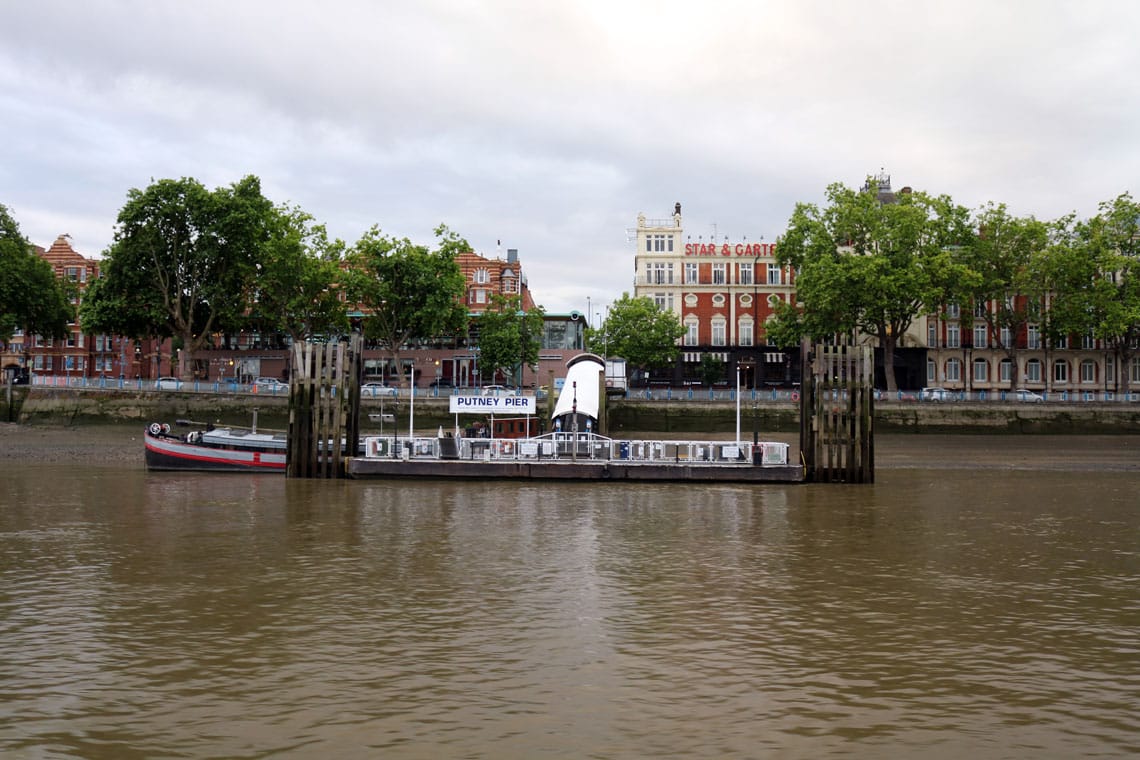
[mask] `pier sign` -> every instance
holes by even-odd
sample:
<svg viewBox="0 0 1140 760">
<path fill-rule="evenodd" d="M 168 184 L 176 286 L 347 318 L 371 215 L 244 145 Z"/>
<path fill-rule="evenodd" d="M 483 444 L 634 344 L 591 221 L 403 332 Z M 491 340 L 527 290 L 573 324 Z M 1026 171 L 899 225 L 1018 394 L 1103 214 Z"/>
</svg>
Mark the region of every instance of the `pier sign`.
<svg viewBox="0 0 1140 760">
<path fill-rule="evenodd" d="M 499 396 L 484 396 L 454 395 L 450 397 L 449 413 L 484 414 L 520 414 L 533 415 L 536 411 L 536 400 L 534 396 L 517 396 L 513 395 Z"/>
</svg>

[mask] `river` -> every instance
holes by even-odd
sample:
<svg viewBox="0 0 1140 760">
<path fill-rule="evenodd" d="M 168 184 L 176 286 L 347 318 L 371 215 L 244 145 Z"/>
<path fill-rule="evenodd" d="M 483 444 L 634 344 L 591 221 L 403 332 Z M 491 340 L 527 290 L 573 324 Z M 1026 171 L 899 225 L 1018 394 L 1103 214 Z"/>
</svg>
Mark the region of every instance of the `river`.
<svg viewBox="0 0 1140 760">
<path fill-rule="evenodd" d="M 280 476 L 148 474 L 135 462 L 8 461 L 0 498 L 0 754 L 18 758 L 288 757 L 481 758 L 723 758 L 727 757 L 1022 758 L 1131 757 L 1140 753 L 1140 469 L 1119 451 L 1137 439 L 1100 439 L 1107 467 L 1056 468 L 1045 455 L 1009 463 L 1013 438 L 991 437 L 973 443 L 965 466 L 961 455 L 880 468 L 875 485 L 655 486 L 518 483 L 292 481 Z M 953 438 L 923 437 L 924 451 L 961 449 Z M 1034 442 L 1043 451 L 1064 451 L 1065 438 Z"/>
</svg>

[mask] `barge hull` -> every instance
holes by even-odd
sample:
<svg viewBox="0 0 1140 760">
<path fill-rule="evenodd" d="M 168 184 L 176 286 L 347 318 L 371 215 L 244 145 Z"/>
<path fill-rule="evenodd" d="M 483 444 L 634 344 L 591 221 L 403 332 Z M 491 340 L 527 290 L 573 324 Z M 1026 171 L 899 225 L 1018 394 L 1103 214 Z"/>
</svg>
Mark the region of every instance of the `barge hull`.
<svg viewBox="0 0 1140 760">
<path fill-rule="evenodd" d="M 642 482 L 802 483 L 804 470 L 799 466 L 757 466 L 748 464 L 732 465 L 709 465 L 674 463 L 626 463 L 610 460 L 588 461 L 503 461 L 407 460 L 358 457 L 346 459 L 345 466 L 348 477 L 358 479 L 432 478 Z"/>
</svg>

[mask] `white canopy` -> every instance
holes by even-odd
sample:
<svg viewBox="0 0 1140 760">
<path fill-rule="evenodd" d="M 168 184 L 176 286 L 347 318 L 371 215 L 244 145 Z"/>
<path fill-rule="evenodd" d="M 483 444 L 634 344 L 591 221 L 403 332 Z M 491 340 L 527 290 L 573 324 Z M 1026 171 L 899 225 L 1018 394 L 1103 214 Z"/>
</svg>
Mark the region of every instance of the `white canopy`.
<svg viewBox="0 0 1140 760">
<path fill-rule="evenodd" d="M 605 370 L 605 361 L 597 355 L 586 353 L 571 358 L 567 363 L 568 370 L 564 385 L 559 394 L 553 415 L 554 419 L 570 415 L 575 411 L 597 421 L 600 409 L 600 378 Z"/>
</svg>

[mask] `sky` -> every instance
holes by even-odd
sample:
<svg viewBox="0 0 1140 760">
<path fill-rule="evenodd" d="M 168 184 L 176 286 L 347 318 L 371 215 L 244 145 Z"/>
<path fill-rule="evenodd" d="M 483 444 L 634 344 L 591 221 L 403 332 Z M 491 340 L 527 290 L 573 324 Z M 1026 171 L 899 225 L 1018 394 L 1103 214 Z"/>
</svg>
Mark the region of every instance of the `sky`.
<svg viewBox="0 0 1140 760">
<path fill-rule="evenodd" d="M 601 309 L 633 286 L 634 246 L 628 235 L 639 214 L 666 219 L 680 201 L 686 235 L 773 242 L 782 234 L 798 202 L 824 204 L 828 184 L 860 186 L 869 174 L 887 173 L 895 186 L 948 195 L 970 209 L 1003 202 L 1014 214 L 1050 220 L 1072 212 L 1087 218 L 1120 193 L 1140 194 L 1140 4 L 1133 0 L 771 1 L 473 0 L 268 0 L 0 1 L 0 198 L 30 241 L 46 247 L 63 233 L 83 255 L 98 257 L 110 246 L 127 192 L 163 178 L 193 177 L 213 189 L 256 174 L 268 199 L 304 209 L 350 245 L 374 224 L 388 234 L 431 246 L 435 227 L 444 223 L 488 258 L 515 248 L 535 299 L 551 314 Z"/>
</svg>

